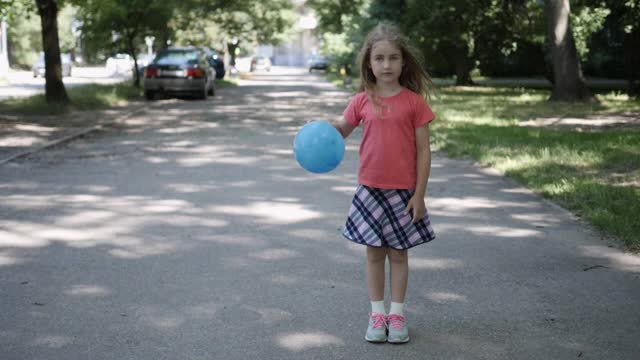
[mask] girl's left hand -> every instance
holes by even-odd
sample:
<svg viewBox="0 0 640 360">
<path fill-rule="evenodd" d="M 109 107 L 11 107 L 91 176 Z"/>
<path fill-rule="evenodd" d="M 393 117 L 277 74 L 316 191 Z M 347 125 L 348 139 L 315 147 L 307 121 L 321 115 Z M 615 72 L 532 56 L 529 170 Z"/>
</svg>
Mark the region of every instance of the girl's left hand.
<svg viewBox="0 0 640 360">
<path fill-rule="evenodd" d="M 413 214 L 412 223 L 414 224 L 420 221 L 426 212 L 426 207 L 424 197 L 414 195 L 409 201 L 405 210 L 404 211 L 404 215 L 408 214 L 411 209 L 413 209 Z"/>
</svg>

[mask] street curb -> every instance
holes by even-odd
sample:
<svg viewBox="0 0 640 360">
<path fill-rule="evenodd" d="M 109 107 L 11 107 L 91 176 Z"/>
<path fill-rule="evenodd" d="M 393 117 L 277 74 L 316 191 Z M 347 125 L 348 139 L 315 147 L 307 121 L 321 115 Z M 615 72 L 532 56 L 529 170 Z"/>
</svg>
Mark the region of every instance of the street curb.
<svg viewBox="0 0 640 360">
<path fill-rule="evenodd" d="M 143 105 L 135 109 L 131 110 L 124 114 L 119 116 L 110 122 L 105 124 L 97 125 L 80 130 L 77 132 L 55 140 L 50 141 L 40 146 L 15 154 L 4 159 L 0 160 L 0 166 L 15 160 L 38 152 L 53 146 L 68 142 L 91 132 L 102 130 L 105 126 L 109 126 L 121 121 L 139 112 L 145 111 L 148 105 Z"/>
</svg>

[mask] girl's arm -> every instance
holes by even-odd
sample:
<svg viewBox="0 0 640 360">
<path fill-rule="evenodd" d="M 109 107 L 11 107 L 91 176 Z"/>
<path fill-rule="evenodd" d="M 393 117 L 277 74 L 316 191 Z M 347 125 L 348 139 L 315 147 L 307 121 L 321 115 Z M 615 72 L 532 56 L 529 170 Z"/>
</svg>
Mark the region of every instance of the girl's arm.
<svg viewBox="0 0 640 360">
<path fill-rule="evenodd" d="M 341 134 L 343 138 L 347 138 L 350 134 L 355 128 L 356 127 L 352 125 L 345 120 L 344 117 L 341 117 L 340 120 L 336 121 L 332 124 Z"/>
<path fill-rule="evenodd" d="M 423 217 L 426 212 L 426 208 L 424 200 L 428 179 L 430 175 L 431 161 L 431 156 L 429 124 L 425 124 L 425 125 L 416 129 L 416 142 L 417 160 L 416 165 L 417 175 L 415 191 L 406 208 L 404 213 L 408 213 L 410 209 L 413 209 L 413 217 L 412 222 L 416 223 Z"/>
</svg>

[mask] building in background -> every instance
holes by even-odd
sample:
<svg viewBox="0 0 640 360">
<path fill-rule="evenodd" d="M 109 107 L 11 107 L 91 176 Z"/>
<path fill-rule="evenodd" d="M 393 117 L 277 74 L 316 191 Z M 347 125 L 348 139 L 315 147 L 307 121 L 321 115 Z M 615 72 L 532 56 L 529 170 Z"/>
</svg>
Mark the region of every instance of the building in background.
<svg viewBox="0 0 640 360">
<path fill-rule="evenodd" d="M 307 66 L 308 62 L 312 56 L 318 53 L 319 46 L 319 42 L 315 34 L 315 30 L 317 26 L 318 22 L 312 11 L 304 6 L 306 1 L 302 0 L 294 0 L 293 2 L 296 10 L 300 16 L 299 20 L 294 26 L 294 35 L 291 41 L 283 43 L 275 47 L 269 45 L 256 47 L 256 55 L 269 57 L 274 65 L 293 66 Z"/>
</svg>

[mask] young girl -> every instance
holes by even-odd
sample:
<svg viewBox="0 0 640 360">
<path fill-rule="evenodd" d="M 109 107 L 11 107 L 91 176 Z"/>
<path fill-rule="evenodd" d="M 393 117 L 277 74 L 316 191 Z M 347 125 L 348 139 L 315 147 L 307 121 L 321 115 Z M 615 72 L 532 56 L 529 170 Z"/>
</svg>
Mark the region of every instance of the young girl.
<svg viewBox="0 0 640 360">
<path fill-rule="evenodd" d="M 367 282 L 372 309 L 369 315 L 369 325 L 364 338 L 371 342 L 407 343 L 410 339 L 403 309 L 408 279 L 408 248 L 433 240 L 435 236 L 426 210 L 424 197 L 430 172 L 431 160 L 428 123 L 435 117 L 425 100 L 431 80 L 418 61 L 415 53 L 395 26 L 381 23 L 369 33 L 359 55 L 361 82 L 360 88 L 343 113 L 343 118 L 334 125 L 345 138 L 359 125 L 363 124 L 363 138 L 360 148 L 359 183 L 351 205 L 343 235 L 349 240 L 367 246 Z M 389 315 L 386 314 L 384 303 L 385 263 L 388 257 L 390 265 L 391 303 Z"/>
</svg>

